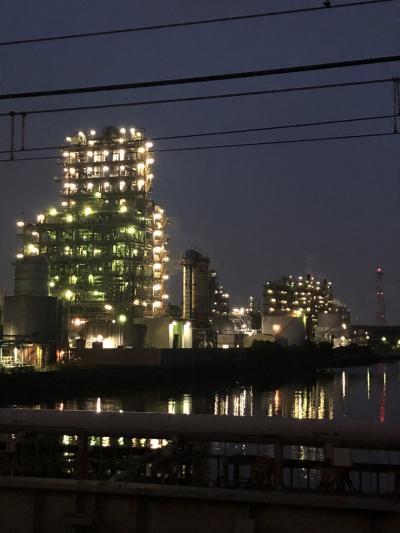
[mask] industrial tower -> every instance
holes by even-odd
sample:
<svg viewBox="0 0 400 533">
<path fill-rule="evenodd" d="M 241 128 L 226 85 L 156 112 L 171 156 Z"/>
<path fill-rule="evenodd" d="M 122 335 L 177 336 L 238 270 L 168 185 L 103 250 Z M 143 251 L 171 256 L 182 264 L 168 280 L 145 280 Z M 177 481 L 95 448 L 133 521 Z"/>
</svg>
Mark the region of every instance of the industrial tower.
<svg viewBox="0 0 400 533">
<path fill-rule="evenodd" d="M 93 129 L 87 132 L 80 131 L 73 136 L 66 138 L 67 146 L 63 148 L 61 156 L 62 174 L 57 178 L 61 183 L 61 201 L 58 207 L 53 206 L 37 216 L 37 223 L 18 223 L 23 235 L 23 248 L 16 258 L 32 255 L 46 255 L 50 269 L 49 292 L 67 304 L 70 337 L 109 337 L 116 328 L 128 330 L 137 318 L 163 315 L 167 306 L 166 281 L 168 277 L 166 270 L 168 256 L 165 231 L 167 222 L 164 211 L 151 200 L 153 176 L 151 168 L 154 161 L 151 153 L 152 143 L 145 139 L 143 130 L 108 127 L 98 135 Z"/>
<path fill-rule="evenodd" d="M 385 301 L 383 287 L 383 280 L 384 272 L 381 266 L 376 266 L 376 286 L 377 304 L 376 321 L 376 325 L 381 326 L 386 324 L 385 305 Z"/>
</svg>

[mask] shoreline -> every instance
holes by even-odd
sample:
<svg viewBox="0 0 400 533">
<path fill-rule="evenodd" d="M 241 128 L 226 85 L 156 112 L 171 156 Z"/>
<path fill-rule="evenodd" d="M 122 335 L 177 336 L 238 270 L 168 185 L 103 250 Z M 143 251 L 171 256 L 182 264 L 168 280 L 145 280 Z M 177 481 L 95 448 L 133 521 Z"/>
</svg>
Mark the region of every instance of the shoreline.
<svg viewBox="0 0 400 533">
<path fill-rule="evenodd" d="M 400 353 L 377 354 L 368 349 L 329 349 L 312 345 L 299 347 L 260 346 L 246 350 L 224 350 L 222 355 L 213 350 L 194 351 L 186 364 L 177 363 L 166 366 L 114 365 L 79 366 L 74 364 L 55 367 L 44 371 L 17 371 L 0 373 L 0 406 L 15 404 L 62 400 L 69 397 L 112 396 L 117 394 L 160 387 L 172 387 L 180 388 L 201 386 L 214 387 L 225 387 L 244 386 L 249 383 L 260 386 L 281 386 L 287 382 L 298 379 L 312 382 L 320 371 L 326 371 L 330 369 L 363 366 L 399 361 Z"/>
</svg>

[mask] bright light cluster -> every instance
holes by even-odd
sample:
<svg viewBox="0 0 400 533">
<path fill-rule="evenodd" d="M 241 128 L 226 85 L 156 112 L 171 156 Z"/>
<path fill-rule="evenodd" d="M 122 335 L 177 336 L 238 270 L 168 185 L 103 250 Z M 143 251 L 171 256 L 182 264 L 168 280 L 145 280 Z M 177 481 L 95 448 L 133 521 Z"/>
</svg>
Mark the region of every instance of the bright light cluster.
<svg viewBox="0 0 400 533">
<path fill-rule="evenodd" d="M 134 316 L 162 315 L 168 302 L 166 284 L 168 279 L 167 266 L 169 260 L 166 233 L 167 220 L 164 211 L 151 200 L 151 193 L 154 176 L 152 169 L 154 162 L 152 142 L 146 139 L 142 130 L 130 127 L 107 128 L 101 133 L 92 128 L 67 137 L 60 155 L 61 171 L 58 179 L 61 183 L 61 200 L 59 206 L 52 206 L 38 215 L 35 223 L 17 222 L 17 227 L 23 238 L 23 252 L 17 254 L 18 260 L 28 255 L 46 254 L 49 258 L 50 270 L 50 293 L 70 302 L 71 325 L 77 328 L 86 327 L 85 306 L 91 306 L 90 315 L 95 307 L 104 319 L 123 326 Z M 78 310 L 74 313 L 74 304 Z"/>
</svg>

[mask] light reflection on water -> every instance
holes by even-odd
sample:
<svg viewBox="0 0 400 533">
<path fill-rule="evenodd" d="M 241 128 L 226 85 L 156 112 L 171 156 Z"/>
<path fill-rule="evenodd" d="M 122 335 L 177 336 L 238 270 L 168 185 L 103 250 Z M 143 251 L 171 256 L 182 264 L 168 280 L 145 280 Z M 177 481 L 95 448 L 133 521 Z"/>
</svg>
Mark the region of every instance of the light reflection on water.
<svg viewBox="0 0 400 533">
<path fill-rule="evenodd" d="M 247 416 L 259 416 L 304 419 L 335 419 L 346 418 L 350 420 L 378 422 L 397 421 L 400 414 L 400 363 L 382 363 L 377 365 L 344 369 L 337 369 L 319 374 L 313 383 L 291 382 L 277 388 L 265 388 L 249 385 L 244 386 L 238 385 L 229 389 L 223 388 L 218 390 L 201 387 L 180 391 L 169 388 L 136 391 L 117 397 L 88 398 L 84 399 L 64 398 L 62 401 L 30 406 L 35 408 L 78 409 L 97 411 L 143 411 L 176 414 L 205 414 Z"/>
</svg>

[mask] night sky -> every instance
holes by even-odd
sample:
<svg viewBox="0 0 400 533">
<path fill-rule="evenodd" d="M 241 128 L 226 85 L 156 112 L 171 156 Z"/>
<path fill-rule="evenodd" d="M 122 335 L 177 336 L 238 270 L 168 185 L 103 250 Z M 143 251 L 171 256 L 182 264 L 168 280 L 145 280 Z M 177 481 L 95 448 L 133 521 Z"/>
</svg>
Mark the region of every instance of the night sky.
<svg viewBox="0 0 400 533">
<path fill-rule="evenodd" d="M 249 294 L 261 298 L 261 286 L 266 280 L 307 271 L 333 280 L 335 296 L 351 308 L 354 322 L 374 323 L 375 317 L 375 266 L 384 265 L 388 323 L 400 323 L 400 247 L 399 242 L 400 162 L 399 137 L 392 137 L 190 152 L 156 154 L 154 200 L 167 209 L 172 259 L 171 302 L 180 304 L 179 267 L 180 252 L 190 246 L 209 256 L 235 305 L 244 305 Z M 13 92 L 191 76 L 399 54 L 400 2 L 381 5 L 161 31 L 0 48 L 0 92 Z M 74 131 L 111 125 L 144 127 L 149 137 L 228 129 L 236 129 L 392 113 L 392 85 L 382 85 L 222 100 L 36 116 L 28 118 L 27 144 L 32 146 L 61 144 Z M 95 0 L 76 1 L 42 0 L 38 2 L 16 0 L 2 4 L 0 40 L 90 31 L 259 12 L 277 9 L 322 5 L 322 1 L 256 0 L 151 1 Z M 0 111 L 5 111 L 186 96 L 396 76 L 400 78 L 400 64 L 395 64 L 177 87 L 1 102 Z M 58 172 L 56 161 L 1 163 L 0 256 L 0 286 L 12 291 L 12 262 L 18 246 L 15 224 L 23 212 L 28 220 L 47 207 L 58 205 L 58 185 L 52 179 Z M 209 144 L 216 144 L 391 131 L 392 120 L 330 126 L 156 143 L 156 148 Z M 9 147 L 8 119 L 1 118 L 1 150 Z"/>
</svg>

